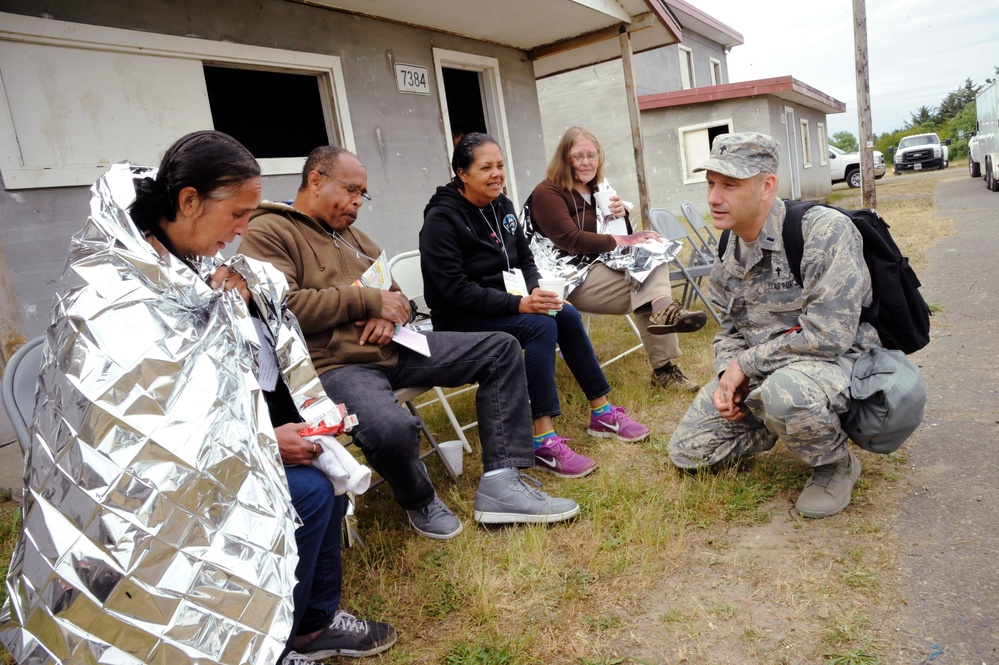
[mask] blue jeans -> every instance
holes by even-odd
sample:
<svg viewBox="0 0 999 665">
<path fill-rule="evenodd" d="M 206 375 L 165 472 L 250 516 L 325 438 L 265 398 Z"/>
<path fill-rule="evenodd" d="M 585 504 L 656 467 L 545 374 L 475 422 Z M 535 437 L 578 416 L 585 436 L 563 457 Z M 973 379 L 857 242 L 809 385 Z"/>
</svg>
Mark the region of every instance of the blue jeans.
<svg viewBox="0 0 999 665">
<path fill-rule="evenodd" d="M 310 466 L 292 466 L 285 469 L 293 505 L 304 524 L 294 531 L 300 557 L 296 569 L 297 583 L 293 592 L 294 616 L 291 637 L 308 634 L 329 625 L 338 608 L 341 596 L 342 571 L 341 566 L 341 526 L 346 506 L 345 496 L 335 496 L 333 485 L 324 473 Z"/>
<path fill-rule="evenodd" d="M 324 372 L 320 378 L 327 395 L 335 402 L 342 403 L 359 421 L 350 433 L 370 465 L 391 485 L 397 504 L 408 510 L 423 508 L 433 501 L 434 489 L 425 467 L 419 458 L 421 433 L 419 420 L 398 404 L 392 391 L 409 387 L 457 387 L 477 382 L 476 405 L 484 471 L 506 468 L 531 468 L 534 464 L 532 435 L 524 364 L 517 340 L 502 333 L 462 333 L 433 331 L 426 334 L 431 354 L 430 358 L 401 347 L 396 366 L 389 369 L 367 365 L 348 365 Z"/>
<path fill-rule="evenodd" d="M 610 387 L 600 367 L 578 311 L 567 302 L 555 317 L 536 313 L 501 317 L 457 317 L 444 323 L 448 329 L 470 331 L 501 331 L 513 335 L 524 349 L 524 360 L 533 419 L 562 414 L 555 379 L 556 345 L 587 399 L 592 401 L 609 393 Z"/>
</svg>

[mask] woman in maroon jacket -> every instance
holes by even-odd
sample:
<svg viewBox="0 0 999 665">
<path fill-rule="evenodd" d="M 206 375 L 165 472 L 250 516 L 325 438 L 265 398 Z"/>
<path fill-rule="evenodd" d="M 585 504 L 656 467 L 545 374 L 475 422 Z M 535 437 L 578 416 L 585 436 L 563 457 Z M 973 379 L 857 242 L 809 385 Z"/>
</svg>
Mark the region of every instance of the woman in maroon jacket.
<svg viewBox="0 0 999 665">
<path fill-rule="evenodd" d="M 613 251 L 618 245 L 632 245 L 659 236 L 653 232 L 633 233 L 624 205 L 616 195 L 611 197 L 611 218 L 624 218 L 628 235 L 613 235 L 598 232 L 598 208 L 595 204 L 594 193 L 603 180 L 604 154 L 599 142 L 593 134 L 578 126 L 566 131 L 548 167 L 546 178 L 535 189 L 530 198 L 531 219 L 536 230 L 551 240 L 562 256 L 573 256 L 572 264 L 589 265 L 585 279 L 566 298 L 581 311 L 603 314 L 625 314 L 633 311 L 643 331 L 642 339 L 653 370 L 653 383 L 662 386 L 674 386 L 695 390 L 699 387 L 685 377 L 674 361 L 681 355 L 676 333 L 692 332 L 701 328 L 707 320 L 705 312 L 685 310 L 672 300 L 668 266 L 664 265 L 654 269 L 636 292 L 628 285 L 625 272 L 612 269 L 597 260 L 600 254 Z"/>
</svg>

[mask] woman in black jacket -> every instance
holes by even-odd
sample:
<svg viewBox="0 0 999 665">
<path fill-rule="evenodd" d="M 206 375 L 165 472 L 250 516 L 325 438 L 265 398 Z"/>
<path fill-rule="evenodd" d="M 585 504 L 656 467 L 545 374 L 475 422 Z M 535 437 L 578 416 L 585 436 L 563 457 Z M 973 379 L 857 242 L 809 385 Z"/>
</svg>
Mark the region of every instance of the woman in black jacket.
<svg viewBox="0 0 999 665">
<path fill-rule="evenodd" d="M 486 134 L 470 133 L 457 144 L 452 161 L 455 178 L 437 190 L 424 210 L 424 225 L 419 237 L 426 301 L 431 310 L 435 330 L 478 331 L 503 331 L 515 336 L 525 350 L 525 361 L 534 427 L 536 463 L 559 477 L 580 477 L 592 472 L 597 463 L 572 451 L 554 431 L 552 418 L 561 412 L 555 377 L 556 345 L 591 404 L 590 435 L 638 442 L 648 436 L 648 428 L 628 417 L 626 409 L 611 405 L 605 397 L 611 389 L 598 363 L 578 312 L 557 293 L 538 288 L 539 273 L 526 239 L 519 226 L 512 202 L 502 192 L 505 179 L 503 159 L 498 143 Z"/>
</svg>

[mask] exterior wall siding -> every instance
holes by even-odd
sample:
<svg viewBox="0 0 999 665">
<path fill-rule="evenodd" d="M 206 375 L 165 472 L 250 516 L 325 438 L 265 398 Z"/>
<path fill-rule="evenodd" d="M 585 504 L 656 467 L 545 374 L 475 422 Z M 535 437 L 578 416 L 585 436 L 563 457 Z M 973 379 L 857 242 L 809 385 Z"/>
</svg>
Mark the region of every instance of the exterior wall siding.
<svg viewBox="0 0 999 665">
<path fill-rule="evenodd" d="M 514 172 L 521 200 L 544 175 L 545 155 L 536 85 L 532 66 L 522 51 L 456 36 L 280 0 L 199 2 L 191 0 L 168 4 L 157 0 L 135 0 L 125 12 L 118 3 L 81 3 L 76 0 L 51 0 L 45 4 L 44 18 L 92 25 L 339 56 L 342 64 L 355 145 L 367 168 L 372 202 L 366 204 L 357 223 L 391 255 L 416 247 L 424 206 L 437 186 L 449 181 L 451 137 L 443 122 L 434 69 L 434 47 L 497 59 L 499 65 L 511 154 L 505 155 L 508 171 Z M 80 229 L 88 213 L 89 192 L 87 186 L 0 191 L 0 239 L 4 244 L 17 303 L 23 314 L 26 338 L 41 334 L 50 320 L 51 294 L 64 266 L 69 237 Z M 393 66 L 398 61 L 429 68 L 431 95 L 402 94 L 397 91 Z M 293 198 L 300 179 L 297 175 L 266 176 L 263 196 L 277 200 Z M 37 17 L 41 14 L 34 0 L 0 0 L 0 11 Z M 281 95 L 281 90 L 263 91 L 259 94 Z"/>
<path fill-rule="evenodd" d="M 635 55 L 635 65 L 638 94 L 643 95 L 681 89 L 679 57 L 679 45 L 671 45 L 662 48 L 640 53 Z M 719 83 L 728 83 L 727 68 L 727 57 L 722 46 L 695 33 L 684 31 L 682 45 L 691 49 L 694 69 L 694 81 L 695 87 L 711 86 L 710 57 L 721 62 L 722 79 Z"/>
</svg>

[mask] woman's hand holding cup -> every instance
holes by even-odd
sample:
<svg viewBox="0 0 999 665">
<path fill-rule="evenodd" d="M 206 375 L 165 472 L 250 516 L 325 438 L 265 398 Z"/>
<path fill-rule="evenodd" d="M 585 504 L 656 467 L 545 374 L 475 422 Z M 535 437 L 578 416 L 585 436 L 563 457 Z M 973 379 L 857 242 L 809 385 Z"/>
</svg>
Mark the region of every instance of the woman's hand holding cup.
<svg viewBox="0 0 999 665">
<path fill-rule="evenodd" d="M 548 299 L 549 306 L 546 313 L 554 317 L 562 308 L 562 302 L 566 280 L 563 278 L 539 278 L 538 289 L 534 292 L 541 294 Z M 554 301 L 550 300 L 551 296 L 555 297 Z"/>
</svg>

